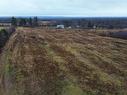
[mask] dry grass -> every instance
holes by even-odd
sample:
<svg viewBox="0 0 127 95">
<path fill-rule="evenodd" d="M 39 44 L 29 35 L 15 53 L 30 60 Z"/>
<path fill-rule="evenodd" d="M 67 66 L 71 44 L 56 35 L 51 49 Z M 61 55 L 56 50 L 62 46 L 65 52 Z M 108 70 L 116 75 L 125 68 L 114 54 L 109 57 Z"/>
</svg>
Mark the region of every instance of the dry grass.
<svg viewBox="0 0 127 95">
<path fill-rule="evenodd" d="M 2 56 L 1 65 L 1 88 L 4 88 L 0 90 L 3 95 L 127 95 L 127 48 L 127 40 L 106 37 L 102 37 L 97 34 L 101 32 L 101 30 L 96 31 L 88 30 L 67 30 L 43 29 L 39 28 L 35 29 L 23 28 L 16 31 L 10 39 L 6 46 Z"/>
</svg>

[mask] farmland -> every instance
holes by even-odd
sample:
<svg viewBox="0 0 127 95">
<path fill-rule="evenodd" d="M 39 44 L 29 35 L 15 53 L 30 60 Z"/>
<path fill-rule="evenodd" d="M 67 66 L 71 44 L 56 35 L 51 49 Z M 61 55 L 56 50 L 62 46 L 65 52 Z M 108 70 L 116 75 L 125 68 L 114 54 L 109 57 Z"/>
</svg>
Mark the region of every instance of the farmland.
<svg viewBox="0 0 127 95">
<path fill-rule="evenodd" d="M 118 30 L 97 30 L 83 29 L 85 30 L 79 29 L 53 29 L 31 28 L 18 28 L 16 32 L 12 35 L 4 48 L 2 55 L 1 53 L 0 70 L 0 95 L 127 95 L 127 40 L 123 39 L 104 36 L 98 34 L 110 31 L 116 32 Z"/>
</svg>

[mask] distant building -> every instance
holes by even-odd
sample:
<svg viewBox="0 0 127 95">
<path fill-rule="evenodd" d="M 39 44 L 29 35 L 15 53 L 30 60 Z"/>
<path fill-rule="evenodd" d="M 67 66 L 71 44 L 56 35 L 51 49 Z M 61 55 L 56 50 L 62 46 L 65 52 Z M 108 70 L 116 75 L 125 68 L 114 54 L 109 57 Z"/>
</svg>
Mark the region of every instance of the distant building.
<svg viewBox="0 0 127 95">
<path fill-rule="evenodd" d="M 71 29 L 73 27 L 69 26 L 68 29 Z"/>
<path fill-rule="evenodd" d="M 76 28 L 80 28 L 80 25 L 76 25 Z"/>
<path fill-rule="evenodd" d="M 7 23 L 3 22 L 5 23 L 0 23 L 0 27 L 7 27 L 11 26 L 11 23 Z"/>
<path fill-rule="evenodd" d="M 64 29 L 66 27 L 63 25 L 57 25 L 56 28 L 59 29 Z"/>
<path fill-rule="evenodd" d="M 39 21 L 39 26 L 46 27 L 52 27 L 56 25 L 56 21 Z"/>
<path fill-rule="evenodd" d="M 96 29 L 98 27 L 94 25 L 93 28 L 94 29 Z"/>
</svg>

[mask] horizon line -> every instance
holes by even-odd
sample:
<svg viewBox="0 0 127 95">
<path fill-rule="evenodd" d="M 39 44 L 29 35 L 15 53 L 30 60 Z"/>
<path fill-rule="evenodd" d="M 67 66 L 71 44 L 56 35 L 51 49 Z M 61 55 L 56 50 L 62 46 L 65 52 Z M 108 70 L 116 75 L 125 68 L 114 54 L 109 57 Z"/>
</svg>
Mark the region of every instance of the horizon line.
<svg viewBox="0 0 127 95">
<path fill-rule="evenodd" d="M 60 17 L 64 18 L 62 17 L 67 18 L 127 18 L 127 16 L 78 16 L 64 15 L 7 15 L 3 16 L 5 15 L 0 15 L 0 17 Z"/>
</svg>

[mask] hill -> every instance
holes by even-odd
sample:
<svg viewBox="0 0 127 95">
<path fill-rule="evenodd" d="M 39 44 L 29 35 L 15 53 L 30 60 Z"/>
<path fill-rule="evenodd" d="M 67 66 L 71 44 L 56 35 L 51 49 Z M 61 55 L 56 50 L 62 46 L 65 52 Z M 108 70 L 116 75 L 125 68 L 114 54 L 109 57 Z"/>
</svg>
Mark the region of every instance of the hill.
<svg viewBox="0 0 127 95">
<path fill-rule="evenodd" d="M 51 29 L 39 29 L 22 28 L 24 29 L 19 29 L 12 35 L 7 43 L 1 56 L 0 67 L 0 95 L 127 95 L 127 40 L 116 38 L 107 37 L 99 36 L 98 33 L 99 31 L 96 32 L 92 30 L 63 30 L 57 29 L 59 30 Z"/>
</svg>

